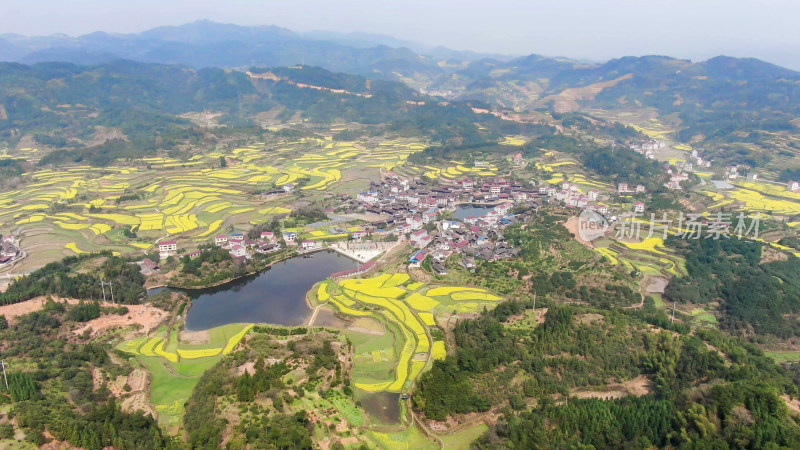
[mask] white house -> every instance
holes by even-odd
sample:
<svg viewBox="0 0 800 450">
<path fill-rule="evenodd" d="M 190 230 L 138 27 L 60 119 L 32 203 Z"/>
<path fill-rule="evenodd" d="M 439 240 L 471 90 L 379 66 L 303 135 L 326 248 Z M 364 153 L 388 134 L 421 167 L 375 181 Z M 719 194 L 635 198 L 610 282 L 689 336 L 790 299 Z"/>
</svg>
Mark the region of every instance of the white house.
<svg viewBox="0 0 800 450">
<path fill-rule="evenodd" d="M 422 218 L 418 216 L 414 216 L 416 217 L 411 217 L 407 218 L 406 222 L 410 225 L 412 230 L 418 230 L 422 228 L 424 224 Z"/>
<path fill-rule="evenodd" d="M 593 190 L 589 191 L 587 196 L 590 201 L 596 201 L 599 195 L 599 192 L 596 190 Z"/>
<path fill-rule="evenodd" d="M 787 189 L 791 191 L 800 191 L 800 182 L 796 181 L 789 181 L 787 184 Z"/>
<path fill-rule="evenodd" d="M 306 240 L 302 241 L 302 248 L 305 250 L 314 248 L 316 246 L 316 242 L 313 240 Z"/>
<path fill-rule="evenodd" d="M 642 202 L 635 202 L 634 205 L 634 212 L 637 213 L 643 213 L 645 210 L 645 204 Z"/>
<path fill-rule="evenodd" d="M 427 212 L 422 216 L 422 220 L 424 224 L 427 224 L 436 220 L 437 216 L 437 212 Z"/>
<path fill-rule="evenodd" d="M 275 240 L 275 237 L 273 232 L 269 231 L 264 231 L 266 232 L 261 232 L 260 237 L 261 240 L 265 240 L 271 242 Z"/>
<path fill-rule="evenodd" d="M 505 202 L 505 203 L 499 205 L 494 208 L 495 211 L 502 215 L 508 214 L 513 206 L 513 204 L 509 202 Z"/>
<path fill-rule="evenodd" d="M 423 230 L 419 230 L 412 233 L 411 232 L 410 241 L 419 247 L 422 243 L 426 241 L 429 236 L 428 235 L 427 231 Z"/>
<path fill-rule="evenodd" d="M 283 234 L 283 238 L 285 242 L 290 243 L 296 242 L 297 238 L 297 233 L 293 232 L 284 232 Z"/>
<path fill-rule="evenodd" d="M 357 200 L 364 203 L 373 204 L 379 202 L 379 197 L 377 191 L 371 191 L 369 192 L 362 192 L 357 195 Z"/>
<path fill-rule="evenodd" d="M 215 244 L 218 246 L 223 246 L 227 244 L 228 240 L 228 239 L 227 235 L 218 235 L 216 236 L 215 237 Z"/>
<path fill-rule="evenodd" d="M 232 245 L 230 252 L 231 256 L 235 257 L 233 258 L 240 257 L 246 257 L 246 250 L 244 246 L 236 244 L 238 245 Z"/>
<path fill-rule="evenodd" d="M 618 186 L 618 193 L 627 193 L 628 191 L 628 184 L 626 183 L 619 183 Z"/>
<path fill-rule="evenodd" d="M 161 259 L 165 259 L 170 256 L 175 254 L 177 251 L 177 242 L 173 240 L 163 241 L 159 243 L 159 255 Z"/>
<path fill-rule="evenodd" d="M 163 241 L 159 243 L 159 251 L 162 252 L 173 252 L 177 251 L 177 242 L 174 240 L 170 240 L 168 241 Z"/>
</svg>

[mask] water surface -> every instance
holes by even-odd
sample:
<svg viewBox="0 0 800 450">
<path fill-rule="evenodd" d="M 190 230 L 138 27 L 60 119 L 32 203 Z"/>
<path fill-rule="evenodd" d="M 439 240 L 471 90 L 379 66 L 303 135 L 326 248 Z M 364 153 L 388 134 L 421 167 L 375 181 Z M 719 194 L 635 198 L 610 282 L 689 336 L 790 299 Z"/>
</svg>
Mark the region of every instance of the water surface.
<svg viewBox="0 0 800 450">
<path fill-rule="evenodd" d="M 457 219 L 464 219 L 472 216 L 479 217 L 487 213 L 494 208 L 494 205 L 457 205 L 453 216 Z"/>
<path fill-rule="evenodd" d="M 198 331 L 233 323 L 265 323 L 289 326 L 307 325 L 311 312 L 305 300 L 305 295 L 315 283 L 325 279 L 333 273 L 353 268 L 358 264 L 347 257 L 331 251 L 321 251 L 310 255 L 298 256 L 276 264 L 261 273 L 238 279 L 226 284 L 210 288 L 183 291 L 192 298 L 192 305 L 187 314 L 186 321 L 186 329 L 190 331 Z"/>
</svg>

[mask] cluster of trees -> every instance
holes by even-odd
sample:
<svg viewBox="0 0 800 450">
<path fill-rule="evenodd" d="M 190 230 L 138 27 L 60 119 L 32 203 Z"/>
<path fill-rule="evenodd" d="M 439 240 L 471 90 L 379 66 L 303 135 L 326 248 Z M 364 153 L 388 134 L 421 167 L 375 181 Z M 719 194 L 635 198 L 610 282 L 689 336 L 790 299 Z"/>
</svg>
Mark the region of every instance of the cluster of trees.
<svg viewBox="0 0 800 450">
<path fill-rule="evenodd" d="M 593 150 L 585 154 L 582 158 L 584 165 L 607 179 L 623 181 L 633 184 L 642 184 L 653 190 L 660 188 L 660 180 L 665 177 L 660 170 L 658 162 L 647 158 L 636 152 L 627 148 L 619 148 L 602 147 Z"/>
<path fill-rule="evenodd" d="M 113 282 L 114 299 L 119 303 L 136 304 L 146 295 L 144 284 L 145 280 L 138 267 L 125 259 L 111 255 L 111 251 L 93 254 L 86 254 L 67 257 L 58 262 L 50 263 L 26 276 L 13 282 L 4 293 L 0 294 L 0 304 L 6 305 L 20 302 L 44 295 L 56 295 L 62 297 L 78 298 L 90 300 L 103 300 L 103 292 L 100 282 Z M 102 257 L 102 262 L 97 269 L 86 272 L 79 271 L 81 264 Z M 106 296 L 110 301 L 110 290 L 106 289 Z"/>
<path fill-rule="evenodd" d="M 230 256 L 229 252 L 210 244 L 202 254 L 192 259 L 185 257 L 181 258 L 181 276 L 172 277 L 169 281 L 170 286 L 180 288 L 203 288 L 245 277 L 249 275 L 258 273 L 266 269 L 275 261 L 294 253 L 294 249 L 286 249 L 282 251 L 266 254 L 254 253 L 251 258 L 243 262 L 237 262 Z M 250 278 L 244 278 L 245 282 Z"/>
<path fill-rule="evenodd" d="M 779 176 L 779 180 L 786 182 L 796 180 L 800 180 L 800 169 L 794 169 L 789 168 L 781 170 Z"/>
<path fill-rule="evenodd" d="M 93 302 L 85 303 L 81 300 L 80 303 L 74 307 L 70 308 L 66 316 L 68 320 L 78 322 L 86 322 L 99 317 L 101 312 L 101 309 L 98 302 Z"/>
<path fill-rule="evenodd" d="M 267 367 L 263 358 L 256 361 L 255 366 L 255 373 L 251 376 L 247 371 L 240 377 L 236 380 L 236 390 L 238 402 L 252 402 L 259 393 L 266 392 L 272 388 L 282 389 L 284 385 L 280 378 L 290 371 L 284 363 L 274 364 Z"/>
<path fill-rule="evenodd" d="M 204 263 L 213 264 L 224 262 L 232 261 L 229 251 L 220 247 L 211 244 L 202 246 L 198 249 L 202 252 L 193 258 L 184 255 L 181 259 L 182 264 L 181 273 L 193 275 L 198 277 L 202 277 L 201 269 Z"/>
<path fill-rule="evenodd" d="M 673 237 L 667 240 L 667 245 L 674 247 L 685 257 L 688 276 L 674 278 L 666 288 L 665 295 L 671 301 L 698 303 L 720 302 L 724 313 L 719 325 L 732 332 L 742 332 L 752 330 L 758 333 L 771 334 L 784 338 L 800 335 L 800 323 L 790 316 L 800 310 L 800 264 L 795 256 L 787 255 L 786 260 L 761 263 L 763 244 L 755 241 L 735 239 L 681 239 Z"/>
<path fill-rule="evenodd" d="M 645 332 L 631 324 L 622 314 L 609 313 L 601 324 L 576 324 L 579 308 L 550 306 L 545 322 L 533 330 L 509 331 L 500 320 L 532 308 L 532 302 L 516 302 L 484 314 L 478 319 L 459 322 L 454 330 L 456 357 L 435 364 L 432 370 L 421 377 L 418 393 L 414 397 L 416 406 L 428 417 L 440 420 L 450 415 L 488 409 L 491 405 L 504 402 L 510 394 L 537 397 L 560 393 L 565 396 L 572 387 L 601 384 L 611 377 L 621 379 L 634 377 L 643 372 L 641 341 Z M 526 375 L 523 392 L 513 388 L 511 383 L 519 370 Z M 461 387 L 446 395 L 448 380 L 458 382 Z M 484 389 L 478 392 L 466 388 L 473 383 L 479 383 Z"/>
<path fill-rule="evenodd" d="M 281 222 L 276 218 L 269 222 L 254 226 L 248 231 L 247 238 L 251 240 L 256 240 L 260 239 L 262 232 L 273 232 L 276 237 L 280 238 L 281 230 Z"/>
<path fill-rule="evenodd" d="M 310 206 L 308 207 L 298 208 L 294 210 L 289 214 L 290 222 L 295 225 L 303 225 L 328 220 L 328 216 L 322 208 L 318 206 Z"/>
<path fill-rule="evenodd" d="M 26 163 L 22 160 L 19 160 L 10 158 L 0 160 L 0 177 L 12 177 L 20 175 L 24 172 L 23 164 Z"/>
<path fill-rule="evenodd" d="M 237 431 L 246 437 L 246 443 L 254 448 L 299 449 L 314 449 L 311 432 L 313 425 L 308 419 L 305 411 L 299 411 L 293 414 L 276 414 L 268 416 L 263 416 L 256 420 L 247 421 L 238 427 Z"/>
<path fill-rule="evenodd" d="M 593 142 L 562 134 L 551 134 L 539 136 L 529 144 L 537 148 L 554 150 L 573 154 L 579 157 L 585 167 L 592 170 L 605 179 L 611 181 L 622 181 L 634 184 L 644 184 L 653 190 L 660 187 L 659 177 L 661 173 L 658 162 L 651 160 L 628 148 L 621 146 L 615 147 L 601 146 Z"/>
</svg>

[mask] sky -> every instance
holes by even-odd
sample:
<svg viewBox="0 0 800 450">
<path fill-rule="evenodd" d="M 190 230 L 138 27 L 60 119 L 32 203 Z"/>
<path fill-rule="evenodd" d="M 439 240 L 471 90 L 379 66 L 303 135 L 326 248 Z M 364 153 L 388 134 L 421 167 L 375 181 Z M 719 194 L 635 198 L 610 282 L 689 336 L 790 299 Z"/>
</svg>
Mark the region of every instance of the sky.
<svg viewBox="0 0 800 450">
<path fill-rule="evenodd" d="M 538 54 L 602 61 L 619 56 L 657 54 L 699 60 L 722 54 L 741 57 L 755 57 L 800 70 L 800 0 L 462 0 L 280 0 L 70 0 L 0 0 L 0 34 L 45 35 L 59 33 L 78 35 L 97 31 L 132 33 L 163 25 L 177 25 L 201 19 L 244 25 L 275 25 L 298 31 L 327 31 L 380 33 L 433 46 L 442 45 L 453 49 L 516 55 Z"/>
</svg>

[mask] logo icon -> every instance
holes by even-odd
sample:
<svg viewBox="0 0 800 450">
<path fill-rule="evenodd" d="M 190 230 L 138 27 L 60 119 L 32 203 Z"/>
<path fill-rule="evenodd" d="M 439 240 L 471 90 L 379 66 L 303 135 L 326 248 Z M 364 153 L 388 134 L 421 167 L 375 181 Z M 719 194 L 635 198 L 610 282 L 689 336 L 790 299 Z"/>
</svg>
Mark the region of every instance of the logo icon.
<svg viewBox="0 0 800 450">
<path fill-rule="evenodd" d="M 579 216 L 578 221 L 578 233 L 582 240 L 589 242 L 604 235 L 609 228 L 609 224 L 603 216 L 596 212 L 587 210 L 583 210 Z"/>
</svg>

